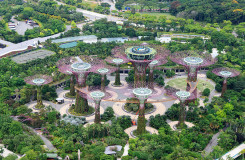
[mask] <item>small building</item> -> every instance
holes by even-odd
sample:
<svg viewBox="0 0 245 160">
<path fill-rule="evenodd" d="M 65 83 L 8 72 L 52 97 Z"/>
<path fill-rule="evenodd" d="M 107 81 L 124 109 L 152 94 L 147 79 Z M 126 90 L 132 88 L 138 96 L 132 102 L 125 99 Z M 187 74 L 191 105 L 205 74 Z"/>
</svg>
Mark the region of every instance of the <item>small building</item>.
<svg viewBox="0 0 245 160">
<path fill-rule="evenodd" d="M 64 102 L 64 98 L 56 98 L 57 103 L 59 104 L 63 104 Z"/>
<path fill-rule="evenodd" d="M 103 38 L 99 41 L 104 42 L 116 42 L 125 43 L 123 42 L 128 41 L 128 37 L 116 37 L 114 38 Z"/>
<path fill-rule="evenodd" d="M 59 159 L 57 154 L 55 153 L 46 153 L 47 159 L 48 160 L 58 160 Z"/>
<path fill-rule="evenodd" d="M 97 36 L 93 35 L 90 35 L 86 36 L 81 36 L 69 37 L 58 39 L 56 39 L 52 40 L 52 43 L 59 43 L 72 42 L 81 41 L 85 43 L 91 43 L 89 44 L 94 43 L 98 42 L 97 41 Z"/>
<path fill-rule="evenodd" d="M 167 36 L 158 38 L 156 36 L 155 40 L 157 41 L 160 41 L 162 43 L 170 43 L 171 41 L 171 36 Z"/>
<path fill-rule="evenodd" d="M 117 154 L 115 153 L 122 150 L 122 146 L 120 145 L 115 145 L 113 146 L 108 146 L 105 148 L 105 152 L 104 153 L 108 155 L 112 155 Z"/>
</svg>

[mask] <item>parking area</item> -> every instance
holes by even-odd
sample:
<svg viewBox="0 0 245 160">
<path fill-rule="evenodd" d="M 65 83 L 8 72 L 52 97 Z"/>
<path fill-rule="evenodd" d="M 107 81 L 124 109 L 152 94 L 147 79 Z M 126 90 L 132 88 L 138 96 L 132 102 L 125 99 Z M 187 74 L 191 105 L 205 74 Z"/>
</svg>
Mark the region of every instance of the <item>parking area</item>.
<svg viewBox="0 0 245 160">
<path fill-rule="evenodd" d="M 12 18 L 11 21 L 12 22 L 14 23 L 9 23 L 9 25 L 15 25 L 15 29 L 14 30 L 20 35 L 24 35 L 26 30 L 29 29 L 33 29 L 35 27 L 40 27 L 37 25 L 33 25 L 32 27 L 31 23 L 27 23 L 26 21 L 17 21 L 16 19 Z"/>
</svg>

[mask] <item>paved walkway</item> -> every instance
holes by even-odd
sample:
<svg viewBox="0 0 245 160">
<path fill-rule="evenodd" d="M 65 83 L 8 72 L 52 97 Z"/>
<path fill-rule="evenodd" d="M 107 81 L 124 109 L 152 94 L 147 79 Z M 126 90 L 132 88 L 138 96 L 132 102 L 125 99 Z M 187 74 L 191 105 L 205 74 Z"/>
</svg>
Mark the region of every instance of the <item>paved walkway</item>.
<svg viewBox="0 0 245 160">
<path fill-rule="evenodd" d="M 218 146 L 218 138 L 221 132 L 217 132 L 219 133 L 214 134 L 212 138 L 208 144 L 205 148 L 204 151 L 205 151 L 205 155 L 207 155 L 213 151 L 213 146 L 214 148 L 217 144 Z"/>
<path fill-rule="evenodd" d="M 50 151 L 53 150 L 51 151 L 56 151 L 56 149 L 48 139 L 38 132 L 32 128 L 28 126 L 28 128 L 38 135 L 43 141 L 44 143 Z"/>
<path fill-rule="evenodd" d="M 34 108 L 37 104 L 37 102 L 35 101 L 33 101 L 28 104 L 25 105 L 29 106 L 27 107 L 33 110 L 33 112 L 37 112 L 41 111 Z M 50 105 L 52 106 L 52 104 L 45 102 L 43 102 L 43 105 L 46 107 Z"/>
<path fill-rule="evenodd" d="M 131 127 L 130 127 L 124 130 L 125 133 L 129 135 L 129 138 L 134 138 L 131 134 L 131 132 L 137 129 L 137 126 L 133 126 Z M 146 127 L 147 132 L 148 131 L 152 134 L 158 134 L 158 130 L 155 129 L 151 127 L 147 126 Z"/>
<path fill-rule="evenodd" d="M 8 155 L 15 154 L 18 158 L 19 160 L 20 156 L 21 155 L 16 154 L 13 152 L 4 147 L 4 144 L 0 144 L 0 148 L 4 149 L 3 150 L 3 153 L 0 153 L 0 156 L 4 157 L 4 158 L 8 156 Z"/>
<path fill-rule="evenodd" d="M 131 117 L 131 119 L 137 119 L 138 117 L 138 115 L 129 113 L 124 111 L 122 108 L 125 104 L 126 103 L 117 102 L 115 104 L 114 102 L 113 109 L 114 111 L 117 116 L 121 116 L 126 115 Z M 151 115 L 152 116 L 153 115 L 154 116 L 158 114 L 162 115 L 166 112 L 166 108 L 163 103 L 154 103 L 153 106 L 154 104 L 156 108 L 155 111 L 149 114 L 146 114 L 145 117 L 147 119 L 149 119 Z M 153 99 L 147 99 L 150 101 L 155 100 Z M 127 100 L 125 99 L 124 99 L 125 101 Z"/>
<path fill-rule="evenodd" d="M 169 124 L 172 130 L 176 131 L 177 129 L 175 127 L 178 123 L 178 121 L 172 121 L 168 120 L 168 124 Z M 193 123 L 189 122 L 185 122 L 185 123 L 188 127 L 189 128 L 193 127 L 195 125 Z"/>
</svg>

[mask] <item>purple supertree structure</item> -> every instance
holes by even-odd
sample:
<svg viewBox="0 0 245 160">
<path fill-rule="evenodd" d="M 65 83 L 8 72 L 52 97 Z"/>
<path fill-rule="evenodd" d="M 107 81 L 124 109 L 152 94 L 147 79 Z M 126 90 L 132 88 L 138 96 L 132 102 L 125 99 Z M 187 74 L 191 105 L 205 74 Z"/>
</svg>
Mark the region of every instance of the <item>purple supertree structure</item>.
<svg viewBox="0 0 245 160">
<path fill-rule="evenodd" d="M 193 90 L 189 92 L 187 91 L 178 91 L 173 88 L 169 87 L 171 88 L 167 89 L 166 90 L 167 95 L 174 98 L 179 99 L 180 103 L 180 111 L 179 118 L 178 127 L 182 129 L 183 127 L 184 129 L 186 115 L 185 114 L 186 110 L 185 107 L 185 103 L 186 101 L 190 101 L 195 99 L 197 98 L 195 94 L 194 95 Z"/>
<path fill-rule="evenodd" d="M 116 68 L 116 72 L 115 81 L 113 85 L 116 87 L 116 86 L 120 86 L 122 85 L 120 79 L 120 65 L 123 64 L 128 63 L 129 61 L 129 60 L 123 57 L 116 57 L 113 55 L 112 57 L 108 57 L 107 56 L 106 61 L 111 64 L 115 64 L 117 69 Z M 119 48 L 120 47 L 114 47 L 116 48 L 112 49 L 112 53 L 117 53 Z"/>
<path fill-rule="evenodd" d="M 106 63 L 101 62 L 101 63 L 94 66 L 91 71 L 92 72 L 96 73 L 101 75 L 101 91 L 104 92 L 105 92 L 105 85 L 106 75 L 116 72 L 118 69 L 114 67 L 104 64 Z"/>
<path fill-rule="evenodd" d="M 145 43 L 144 43 L 139 46 L 138 46 L 135 44 L 125 44 L 119 47 L 117 47 L 113 50 L 112 51 L 112 55 L 121 59 L 130 61 L 134 67 L 135 74 L 135 78 L 134 83 L 135 81 L 134 87 L 136 88 L 140 87 L 144 87 L 143 84 L 144 80 L 145 82 L 146 69 L 151 62 L 155 60 L 160 61 L 164 59 L 167 59 L 168 54 L 169 56 L 170 51 L 160 46 L 156 45 L 149 45 Z M 140 83 L 138 82 L 142 82 L 142 84 Z"/>
<path fill-rule="evenodd" d="M 52 77 L 45 75 L 35 75 L 33 76 L 27 77 L 25 78 L 25 82 L 31 85 L 33 85 L 37 86 L 37 105 L 35 107 L 39 109 L 44 107 L 44 106 L 42 102 L 41 87 L 43 85 L 51 83 L 53 81 Z"/>
<path fill-rule="evenodd" d="M 95 90 L 91 91 L 87 90 L 87 88 L 80 88 L 79 91 L 80 91 L 80 95 L 85 98 L 88 99 L 93 100 L 95 104 L 95 116 L 94 123 L 100 123 L 100 104 L 101 100 L 106 100 L 112 97 L 111 96 L 111 95 L 106 93 L 99 90 Z M 87 95 L 86 96 L 86 97 L 83 96 Z"/>
<path fill-rule="evenodd" d="M 98 59 L 94 57 L 88 56 L 82 55 L 84 56 L 76 57 L 75 56 L 76 61 L 70 65 L 71 71 L 75 76 L 77 81 L 77 88 L 86 87 L 86 78 L 88 74 L 89 73 L 90 73 L 94 66 L 95 66 L 100 63 L 102 63 Z M 77 113 L 84 113 L 89 111 L 89 108 L 87 98 L 86 99 L 87 95 L 86 94 L 82 96 L 79 94 L 85 94 L 83 93 L 79 93 L 79 90 L 77 90 L 76 97 L 76 99 L 74 111 Z M 70 67 L 68 66 L 67 66 L 68 68 Z"/>
<path fill-rule="evenodd" d="M 149 64 L 149 70 L 150 68 L 149 73 L 149 77 L 148 88 L 154 91 L 154 76 L 153 72 L 156 66 L 159 66 L 167 63 L 169 61 L 166 59 L 161 59 L 159 60 L 154 60 L 150 63 Z"/>
<path fill-rule="evenodd" d="M 75 89 L 74 76 L 72 72 L 71 65 L 71 64 L 75 62 L 75 61 L 74 57 L 66 57 L 64 58 L 59 60 L 56 65 L 57 65 L 57 66 L 59 70 L 59 72 L 63 73 L 64 74 L 69 75 L 71 76 L 70 81 L 70 96 L 75 96 L 76 92 L 75 94 Z"/>
<path fill-rule="evenodd" d="M 174 62 L 178 64 L 183 65 L 188 73 L 188 75 L 187 82 L 191 82 L 189 83 L 187 83 L 187 87 L 186 89 L 188 92 L 191 88 L 195 87 L 194 93 L 197 97 L 197 87 L 196 89 L 197 81 L 197 73 L 200 68 L 212 65 L 213 64 L 217 61 L 217 59 L 213 59 L 211 55 L 211 54 L 198 51 L 184 51 L 180 52 L 176 52 L 172 54 L 171 53 L 170 59 Z M 190 85 L 191 83 L 191 87 Z"/>
<path fill-rule="evenodd" d="M 235 77 L 239 75 L 240 73 L 240 72 L 234 69 L 225 67 L 222 67 L 218 68 L 213 69 L 212 73 L 213 72 L 215 74 L 224 78 L 222 90 L 221 96 L 222 98 L 224 94 L 227 89 L 227 78 L 231 77 Z"/>
</svg>

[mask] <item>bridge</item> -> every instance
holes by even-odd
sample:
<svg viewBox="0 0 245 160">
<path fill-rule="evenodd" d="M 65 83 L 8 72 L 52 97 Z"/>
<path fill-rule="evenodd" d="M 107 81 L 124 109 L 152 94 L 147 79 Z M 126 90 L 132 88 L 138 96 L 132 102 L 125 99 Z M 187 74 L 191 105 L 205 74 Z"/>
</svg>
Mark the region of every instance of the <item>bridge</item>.
<svg viewBox="0 0 245 160">
<path fill-rule="evenodd" d="M 140 103 L 139 100 L 127 100 L 113 99 L 109 98 L 107 99 L 102 99 L 102 101 L 118 102 L 123 103 Z M 178 98 L 169 98 L 171 99 L 166 99 L 151 101 L 147 101 L 144 103 L 161 103 L 175 100 Z M 90 92 L 88 91 L 88 87 L 81 87 L 83 88 L 75 86 L 75 89 L 78 91 L 87 95 L 89 95 Z M 198 84 L 198 80 L 197 83 L 194 84 L 188 81 L 187 82 L 191 88 L 189 92 L 192 93 L 196 88 Z"/>
<path fill-rule="evenodd" d="M 240 156 L 242 151 L 245 150 L 245 143 L 244 143 L 240 145 L 228 152 L 221 157 L 221 158 L 215 160 L 223 159 L 221 160 L 229 160 L 229 158 L 231 158 L 235 159 Z"/>
</svg>

